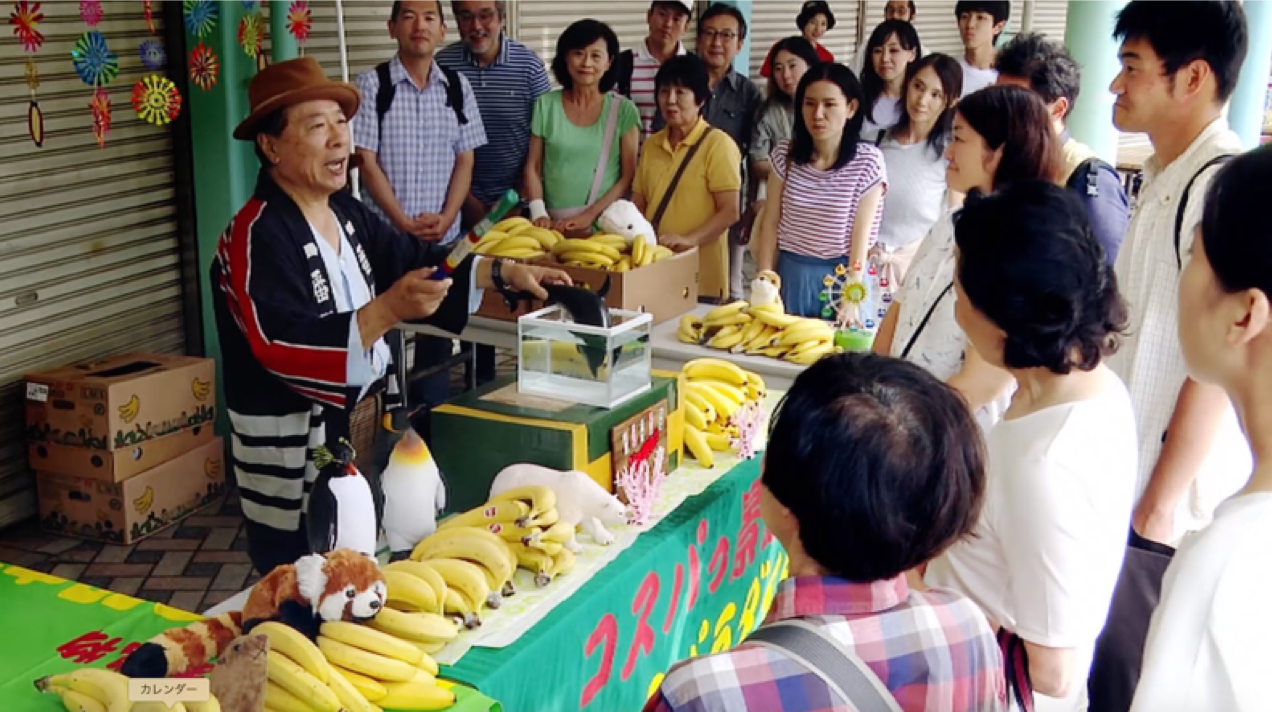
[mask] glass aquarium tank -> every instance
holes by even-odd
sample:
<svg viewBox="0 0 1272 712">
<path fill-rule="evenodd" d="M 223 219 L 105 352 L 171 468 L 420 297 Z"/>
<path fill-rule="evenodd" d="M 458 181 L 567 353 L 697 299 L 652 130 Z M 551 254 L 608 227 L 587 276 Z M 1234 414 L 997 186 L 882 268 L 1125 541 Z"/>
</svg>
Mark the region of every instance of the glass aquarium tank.
<svg viewBox="0 0 1272 712">
<path fill-rule="evenodd" d="M 518 318 L 518 389 L 523 393 L 605 408 L 613 408 L 650 388 L 652 359 L 650 344 L 653 314 L 609 309 L 611 324 L 608 328 L 575 323 L 559 305 L 553 305 Z"/>
</svg>

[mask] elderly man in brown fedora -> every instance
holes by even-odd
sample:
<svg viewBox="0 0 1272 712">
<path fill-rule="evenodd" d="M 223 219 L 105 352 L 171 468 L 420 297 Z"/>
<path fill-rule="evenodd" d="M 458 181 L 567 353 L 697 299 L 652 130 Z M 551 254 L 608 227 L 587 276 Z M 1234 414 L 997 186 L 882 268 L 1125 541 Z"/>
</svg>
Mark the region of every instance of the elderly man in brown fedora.
<svg viewBox="0 0 1272 712">
<path fill-rule="evenodd" d="M 223 360 L 226 404 L 231 426 L 234 471 L 241 495 L 253 564 L 262 574 L 309 552 L 304 525 L 309 491 L 317 472 L 311 460 L 313 448 L 349 436 L 350 422 L 379 421 L 382 408 L 401 398 L 400 361 L 385 340 L 399 322 L 424 322 L 458 336 L 486 288 L 508 293 L 524 290 L 546 299 L 543 283 L 570 284 L 564 272 L 493 259 L 470 256 L 442 280 L 433 275 L 450 250 L 401 233 L 371 213 L 345 190 L 351 152 L 349 121 L 359 107 L 359 92 L 352 85 L 330 81 L 312 57 L 273 64 L 254 77 L 249 87 L 250 115 L 234 130 L 235 139 L 253 141 L 262 166 L 253 196 L 234 217 L 220 239 L 210 275 Z"/>
</svg>

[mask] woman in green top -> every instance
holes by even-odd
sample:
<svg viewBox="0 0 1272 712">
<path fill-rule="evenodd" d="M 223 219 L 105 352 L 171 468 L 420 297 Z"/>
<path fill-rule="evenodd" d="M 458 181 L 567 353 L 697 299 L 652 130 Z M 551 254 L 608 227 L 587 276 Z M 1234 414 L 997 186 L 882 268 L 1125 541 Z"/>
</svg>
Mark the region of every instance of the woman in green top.
<svg viewBox="0 0 1272 712">
<path fill-rule="evenodd" d="M 559 37 L 551 71 L 562 88 L 540 96 L 534 107 L 529 152 L 525 168 L 524 185 L 534 223 L 542 227 L 554 227 L 566 235 L 587 233 L 608 206 L 628 193 L 637 167 L 640 115 L 632 100 L 609 93 L 616 79 L 609 70 L 620 49 L 616 34 L 605 24 L 588 18 L 574 23 Z"/>
</svg>

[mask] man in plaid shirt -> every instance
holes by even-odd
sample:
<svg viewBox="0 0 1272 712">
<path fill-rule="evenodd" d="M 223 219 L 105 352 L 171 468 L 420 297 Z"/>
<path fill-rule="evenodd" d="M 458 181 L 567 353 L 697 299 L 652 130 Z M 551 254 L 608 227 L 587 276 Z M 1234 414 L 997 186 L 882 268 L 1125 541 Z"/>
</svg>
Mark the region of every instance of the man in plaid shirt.
<svg viewBox="0 0 1272 712">
<path fill-rule="evenodd" d="M 969 600 L 949 590 L 910 590 L 905 575 L 972 531 L 978 519 L 985 485 L 982 438 L 978 427 L 958 394 L 913 364 L 869 354 L 843 354 L 822 359 L 799 376 L 775 415 L 763 469 L 761 507 L 764 522 L 790 555 L 790 575 L 779 586 L 765 624 L 797 618 L 817 626 L 867 665 L 905 712 L 995 712 L 1008 709 L 1000 648 L 983 613 Z M 744 642 L 732 651 L 697 657 L 672 667 L 644 712 L 857 712 L 859 701 L 838 699 L 821 677 L 775 648 Z"/>
</svg>

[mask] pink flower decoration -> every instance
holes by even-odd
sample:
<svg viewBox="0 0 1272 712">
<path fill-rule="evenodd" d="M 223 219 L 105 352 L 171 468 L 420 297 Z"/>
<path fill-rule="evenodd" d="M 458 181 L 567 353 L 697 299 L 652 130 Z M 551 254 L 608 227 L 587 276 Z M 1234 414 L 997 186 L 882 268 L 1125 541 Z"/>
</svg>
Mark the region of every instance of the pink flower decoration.
<svg viewBox="0 0 1272 712">
<path fill-rule="evenodd" d="M 104 13 L 100 0 L 81 0 L 79 8 L 80 16 L 87 25 L 94 27 L 100 23 Z"/>
</svg>

